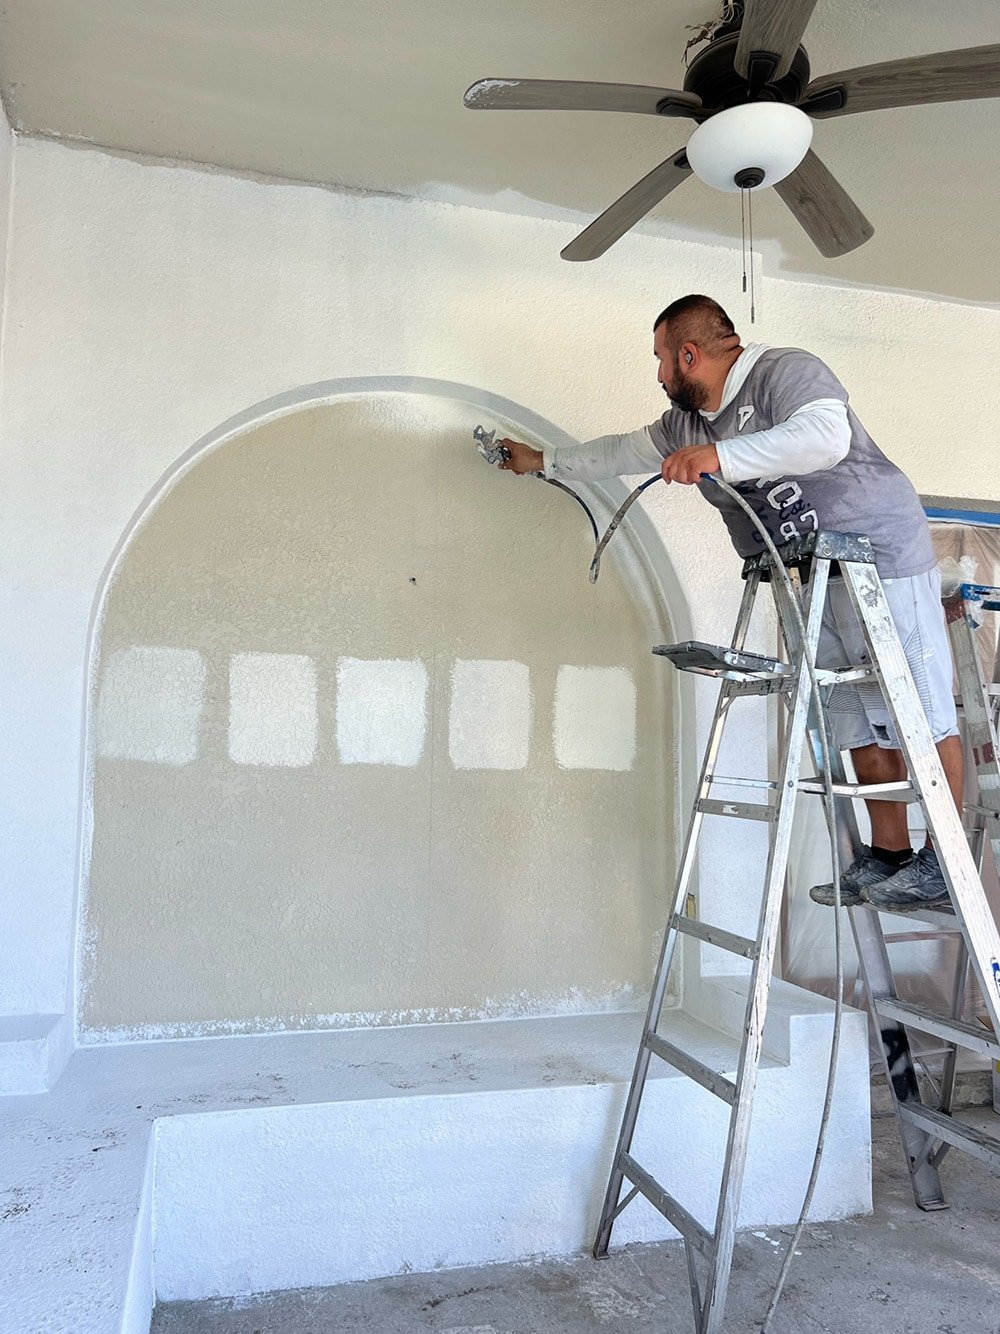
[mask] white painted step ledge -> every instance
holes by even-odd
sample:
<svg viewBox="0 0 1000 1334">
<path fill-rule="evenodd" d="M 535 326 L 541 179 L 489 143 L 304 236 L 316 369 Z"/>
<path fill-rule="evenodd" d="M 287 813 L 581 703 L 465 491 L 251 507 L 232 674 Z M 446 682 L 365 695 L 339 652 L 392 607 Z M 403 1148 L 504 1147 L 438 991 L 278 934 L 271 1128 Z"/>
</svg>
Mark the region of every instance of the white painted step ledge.
<svg viewBox="0 0 1000 1334">
<path fill-rule="evenodd" d="M 54 1086 L 68 1059 L 73 1045 L 71 1024 L 68 1016 L 53 1014 L 0 1016 L 0 1096 L 46 1092 Z"/>
<path fill-rule="evenodd" d="M 105 1334 L 148 1330 L 154 1283 L 160 1297 L 194 1297 L 332 1282 L 411 1269 L 577 1251 L 591 1240 L 642 1019 L 636 1014 L 607 1014 L 485 1023 L 263 1036 L 80 1049 L 52 1094 L 6 1100 L 0 1146 L 0 1289 L 0 1331 Z M 830 1027 L 830 1002 L 782 987 L 771 1032 L 780 1055 L 768 1055 L 762 1068 L 743 1219 L 759 1225 L 789 1222 L 798 1210 L 818 1121 Z M 719 1103 L 657 1062 L 637 1147 L 649 1134 L 648 1161 L 671 1185 L 671 1169 L 683 1168 L 677 1191 L 702 1218 L 718 1164 Z M 865 1017 L 847 1014 L 838 1097 L 814 1217 L 839 1217 L 870 1209 L 870 1138 Z M 682 1012 L 672 1012 L 667 1027 L 676 1041 L 731 1074 L 737 1048 L 733 1040 Z M 615 1242 L 669 1234 L 657 1214 L 637 1200 L 621 1218 Z M 742 979 L 719 979 L 725 1002 Z"/>
</svg>

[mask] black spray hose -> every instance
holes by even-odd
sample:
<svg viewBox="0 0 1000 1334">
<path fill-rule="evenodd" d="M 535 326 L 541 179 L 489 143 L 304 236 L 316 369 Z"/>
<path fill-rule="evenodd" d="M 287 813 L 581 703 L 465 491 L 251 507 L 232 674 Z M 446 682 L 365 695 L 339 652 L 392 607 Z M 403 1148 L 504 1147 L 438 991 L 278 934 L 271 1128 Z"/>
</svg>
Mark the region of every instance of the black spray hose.
<svg viewBox="0 0 1000 1334">
<path fill-rule="evenodd" d="M 657 474 L 649 478 L 631 492 L 615 513 L 603 537 L 597 540 L 597 531 L 595 525 L 595 538 L 597 544 L 594 556 L 589 571 L 589 579 L 592 584 L 596 583 L 599 575 L 601 559 L 604 551 L 622 520 L 632 505 L 645 490 L 656 482 L 662 480 L 661 475 Z"/>
<path fill-rule="evenodd" d="M 500 443 L 495 441 L 496 428 L 488 432 L 480 425 L 473 430 L 473 437 L 477 443 L 478 452 L 490 466 L 500 466 L 510 458 L 510 451 Z M 561 490 L 573 498 L 586 514 L 591 527 L 595 543 L 599 543 L 599 533 L 596 521 L 590 508 L 580 495 L 559 480 L 546 477 L 543 472 L 534 471 L 523 475 L 536 477 Z"/>
<path fill-rule="evenodd" d="M 599 533 L 594 515 L 587 504 L 580 495 L 559 480 L 544 477 L 540 472 L 535 475 L 569 495 L 580 505 L 586 514 L 591 526 L 595 543 L 599 542 Z M 594 582 L 593 574 L 590 582 Z"/>
</svg>

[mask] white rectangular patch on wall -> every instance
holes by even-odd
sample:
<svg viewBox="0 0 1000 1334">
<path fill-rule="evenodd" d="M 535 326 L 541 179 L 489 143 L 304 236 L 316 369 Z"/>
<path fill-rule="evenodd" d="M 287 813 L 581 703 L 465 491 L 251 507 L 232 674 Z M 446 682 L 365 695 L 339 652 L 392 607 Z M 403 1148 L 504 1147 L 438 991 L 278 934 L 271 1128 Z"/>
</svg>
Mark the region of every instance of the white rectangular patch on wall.
<svg viewBox="0 0 1000 1334">
<path fill-rule="evenodd" d="M 422 756 L 427 725 L 428 673 L 420 660 L 363 660 L 346 657 L 338 660 L 336 722 L 338 752 L 342 762 L 413 767 Z"/>
<path fill-rule="evenodd" d="M 558 670 L 556 686 L 553 737 L 556 762 L 562 768 L 625 771 L 633 767 L 636 750 L 636 689 L 630 670 L 622 668 L 562 666 Z"/>
<path fill-rule="evenodd" d="M 197 757 L 207 664 L 197 650 L 139 645 L 115 651 L 106 662 L 98 696 L 97 750 L 100 757 L 174 765 L 188 764 Z"/>
<path fill-rule="evenodd" d="M 231 655 L 229 674 L 229 719 L 228 744 L 230 757 L 235 763 L 268 767 L 303 767 L 311 764 L 316 755 L 318 735 L 317 682 L 315 662 L 306 655 L 249 652 Z"/>
<path fill-rule="evenodd" d="M 532 707 L 528 665 L 517 661 L 457 659 L 452 668 L 449 720 L 449 752 L 453 765 L 459 769 L 517 770 L 527 766 L 530 740 Z"/>
</svg>

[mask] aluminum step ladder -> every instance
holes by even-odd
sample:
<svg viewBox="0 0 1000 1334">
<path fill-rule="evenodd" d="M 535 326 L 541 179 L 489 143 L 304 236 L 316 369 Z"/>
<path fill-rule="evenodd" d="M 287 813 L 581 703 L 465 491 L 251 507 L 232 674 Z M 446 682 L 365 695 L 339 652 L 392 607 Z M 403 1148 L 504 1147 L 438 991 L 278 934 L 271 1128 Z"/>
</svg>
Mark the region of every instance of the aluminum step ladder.
<svg viewBox="0 0 1000 1334">
<path fill-rule="evenodd" d="M 675 1227 L 684 1241 L 697 1334 L 717 1334 L 722 1329 L 795 806 L 800 791 L 834 802 L 843 867 L 849 864 L 859 843 L 852 803 L 859 798 L 919 800 L 936 841 L 958 922 L 995 1026 L 1000 1015 L 1000 941 L 882 590 L 868 538 L 820 531 L 787 544 L 779 553 L 796 580 L 792 595 L 800 600 L 808 645 L 814 658 L 830 576 L 842 577 L 861 622 L 868 651 L 867 662 L 816 672 L 825 695 L 839 683 L 878 680 L 901 738 L 911 780 L 865 786 L 849 781 L 839 756 L 831 749 L 833 785 L 829 791 L 824 777 L 800 777 L 801 759 L 806 739 L 818 744 L 819 732 L 799 632 L 783 582 L 772 575 L 772 559 L 765 554 L 744 562 L 744 596 L 729 647 L 687 643 L 653 649 L 681 669 L 719 678 L 721 685 L 709 736 L 593 1252 L 596 1259 L 607 1254 L 615 1219 L 640 1193 Z M 990 1045 L 990 1036 L 948 1016 L 931 1016 L 897 999 L 877 913 L 864 907 L 850 913 L 873 1018 L 880 1035 L 912 1177 L 927 1201 L 940 1192 L 933 1155 L 941 1141 L 1000 1157 L 1000 1146 L 971 1128 L 959 1128 L 948 1114 L 921 1105 L 904 1023 L 936 1032 L 943 1022 L 954 1040 Z M 719 1196 L 712 1225 L 702 1223 L 630 1154 L 650 1063 L 653 1058 L 666 1062 L 730 1106 L 729 1124 Z M 657 1033 L 678 936 L 712 944 L 752 962 L 741 1046 L 734 1080 L 704 1064 Z M 765 821 L 770 834 L 756 938 L 750 939 L 686 914 L 705 817 Z M 738 698 L 772 695 L 781 700 L 788 716 L 774 780 L 718 775 L 716 766 L 730 709 Z M 745 643 L 760 583 L 770 582 L 789 661 L 746 652 Z M 719 799 L 712 790 L 757 789 L 763 799 L 753 801 Z"/>
</svg>

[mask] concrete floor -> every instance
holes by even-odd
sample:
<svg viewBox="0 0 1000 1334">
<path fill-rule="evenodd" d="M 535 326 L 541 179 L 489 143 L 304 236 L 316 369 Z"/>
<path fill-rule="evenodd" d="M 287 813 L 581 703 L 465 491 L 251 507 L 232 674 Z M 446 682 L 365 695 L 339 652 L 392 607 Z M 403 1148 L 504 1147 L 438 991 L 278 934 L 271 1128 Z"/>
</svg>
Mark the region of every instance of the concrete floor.
<svg viewBox="0 0 1000 1334">
<path fill-rule="evenodd" d="M 682 1250 L 675 1242 L 627 1247 L 597 1265 L 589 1257 L 401 1276 L 364 1283 L 246 1298 L 158 1306 L 150 1334 L 414 1334 L 418 1331 L 471 1334 L 690 1334 L 693 1321 Z M 875 1120 L 874 1167 L 875 1215 L 807 1228 L 773 1327 L 773 1334 L 1000 1334 L 1000 1177 L 975 1160 L 952 1152 L 941 1170 L 952 1209 L 927 1215 L 914 1208 L 893 1118 Z M 790 1229 L 743 1234 L 737 1244 L 726 1322 L 727 1334 L 757 1334 Z M 966 1114 L 968 1119 L 996 1131 L 996 1117 L 986 1111 Z"/>
</svg>

